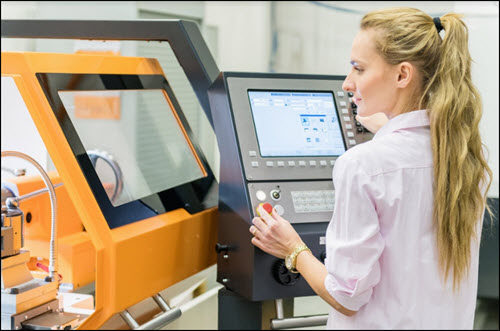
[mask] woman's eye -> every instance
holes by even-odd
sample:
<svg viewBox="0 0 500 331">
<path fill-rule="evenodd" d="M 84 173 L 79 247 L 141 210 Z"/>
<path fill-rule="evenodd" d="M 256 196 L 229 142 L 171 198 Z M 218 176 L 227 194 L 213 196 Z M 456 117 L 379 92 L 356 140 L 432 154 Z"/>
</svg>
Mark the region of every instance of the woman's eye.
<svg viewBox="0 0 500 331">
<path fill-rule="evenodd" d="M 364 71 L 358 67 L 354 67 L 355 70 L 359 72 L 360 72 Z"/>
</svg>

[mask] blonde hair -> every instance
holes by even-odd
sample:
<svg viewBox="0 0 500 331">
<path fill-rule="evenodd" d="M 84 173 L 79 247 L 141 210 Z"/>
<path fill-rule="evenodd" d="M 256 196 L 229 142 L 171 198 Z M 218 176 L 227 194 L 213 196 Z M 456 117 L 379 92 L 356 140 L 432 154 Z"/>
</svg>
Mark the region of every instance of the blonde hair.
<svg viewBox="0 0 500 331">
<path fill-rule="evenodd" d="M 429 113 L 432 146 L 434 179 L 433 190 L 433 221 L 435 226 L 439 258 L 438 263 L 445 282 L 451 270 L 453 277 L 453 290 L 457 289 L 461 280 L 467 276 L 470 264 L 472 239 L 478 240 L 476 230 L 485 208 L 490 212 L 486 202 L 486 193 L 491 185 L 492 173 L 485 158 L 479 130 L 479 124 L 482 114 L 482 104 L 480 95 L 471 80 L 471 59 L 468 48 L 468 29 L 458 14 L 447 14 L 439 18 L 445 34 L 443 40 L 439 34 L 432 17 L 417 9 L 409 8 L 391 8 L 372 12 L 364 16 L 361 22 L 361 29 L 376 29 L 376 47 L 387 63 L 394 65 L 406 61 L 413 64 L 421 76 L 420 97 L 417 103 L 408 107 L 405 111 L 420 109 L 427 109 Z M 486 191 L 482 196 L 480 184 L 487 183 Z"/>
</svg>

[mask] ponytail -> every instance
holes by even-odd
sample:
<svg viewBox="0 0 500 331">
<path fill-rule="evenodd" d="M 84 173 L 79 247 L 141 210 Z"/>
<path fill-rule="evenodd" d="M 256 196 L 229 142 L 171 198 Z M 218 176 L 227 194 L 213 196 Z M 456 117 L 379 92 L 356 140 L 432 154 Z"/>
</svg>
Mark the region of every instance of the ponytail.
<svg viewBox="0 0 500 331">
<path fill-rule="evenodd" d="M 440 20 L 445 31 L 445 35 L 440 46 L 440 58 L 435 72 L 426 91 L 429 96 L 428 108 L 429 110 L 433 156 L 434 178 L 434 206 L 433 215 L 436 231 L 440 267 L 446 280 L 450 271 L 453 270 L 453 288 L 457 288 L 461 279 L 467 276 L 471 256 L 471 239 L 477 239 L 477 223 L 481 218 L 486 204 L 486 194 L 482 195 L 479 183 L 487 183 L 486 172 L 490 180 L 486 192 L 491 184 L 492 172 L 485 159 L 479 129 L 479 124 L 482 114 L 482 106 L 481 97 L 471 80 L 471 59 L 468 49 L 468 30 L 458 14 L 446 14 Z"/>
<path fill-rule="evenodd" d="M 490 211 L 486 201 L 486 194 L 491 184 L 492 172 L 486 161 L 479 131 L 479 124 L 482 114 L 481 98 L 471 79 L 471 59 L 468 48 L 468 29 L 458 14 L 447 14 L 438 19 L 434 19 L 420 10 L 409 8 L 391 8 L 372 12 L 364 16 L 361 23 L 361 29 L 375 29 L 377 33 L 376 48 L 388 64 L 396 64 L 406 61 L 414 64 L 422 77 L 419 102 L 405 110 L 427 109 L 429 113 L 433 162 L 434 185 L 433 222 L 435 229 L 438 252 L 438 263 L 445 282 L 448 278 L 449 274 L 453 274 L 453 288 L 457 289 L 462 279 L 466 277 L 470 266 L 472 241 L 478 238 L 477 227 L 485 207 Z M 439 29 L 444 28 L 444 39 L 440 38 Z M 483 194 L 480 189 L 486 186 Z"/>
</svg>

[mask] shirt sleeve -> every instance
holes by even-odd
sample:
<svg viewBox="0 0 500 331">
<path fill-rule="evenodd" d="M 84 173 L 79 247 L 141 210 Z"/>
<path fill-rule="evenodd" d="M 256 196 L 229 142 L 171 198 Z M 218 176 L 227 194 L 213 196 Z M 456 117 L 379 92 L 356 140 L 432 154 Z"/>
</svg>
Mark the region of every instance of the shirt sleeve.
<svg viewBox="0 0 500 331">
<path fill-rule="evenodd" d="M 372 180 L 361 168 L 359 162 L 352 158 L 340 157 L 336 162 L 333 172 L 333 180 L 335 191 L 335 207 L 332 219 L 327 229 L 326 240 L 327 257 L 325 263 L 328 273 L 325 279 L 325 287 L 332 297 L 344 307 L 350 310 L 357 311 L 370 300 L 373 291 L 373 287 L 377 285 L 380 279 L 380 269 L 379 260 L 385 245 L 384 240 L 380 232 L 379 221 L 376 209 L 375 200 L 376 194 Z"/>
</svg>

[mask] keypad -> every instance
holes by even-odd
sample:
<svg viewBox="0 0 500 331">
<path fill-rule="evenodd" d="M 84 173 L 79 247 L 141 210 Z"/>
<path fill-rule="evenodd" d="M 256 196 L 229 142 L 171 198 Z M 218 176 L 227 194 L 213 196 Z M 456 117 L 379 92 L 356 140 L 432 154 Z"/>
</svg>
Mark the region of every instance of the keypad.
<svg viewBox="0 0 500 331">
<path fill-rule="evenodd" d="M 292 200 L 295 212 L 298 213 L 323 212 L 332 212 L 334 208 L 334 200 L 335 198 L 333 190 L 316 190 L 312 191 L 291 191 Z"/>
</svg>

